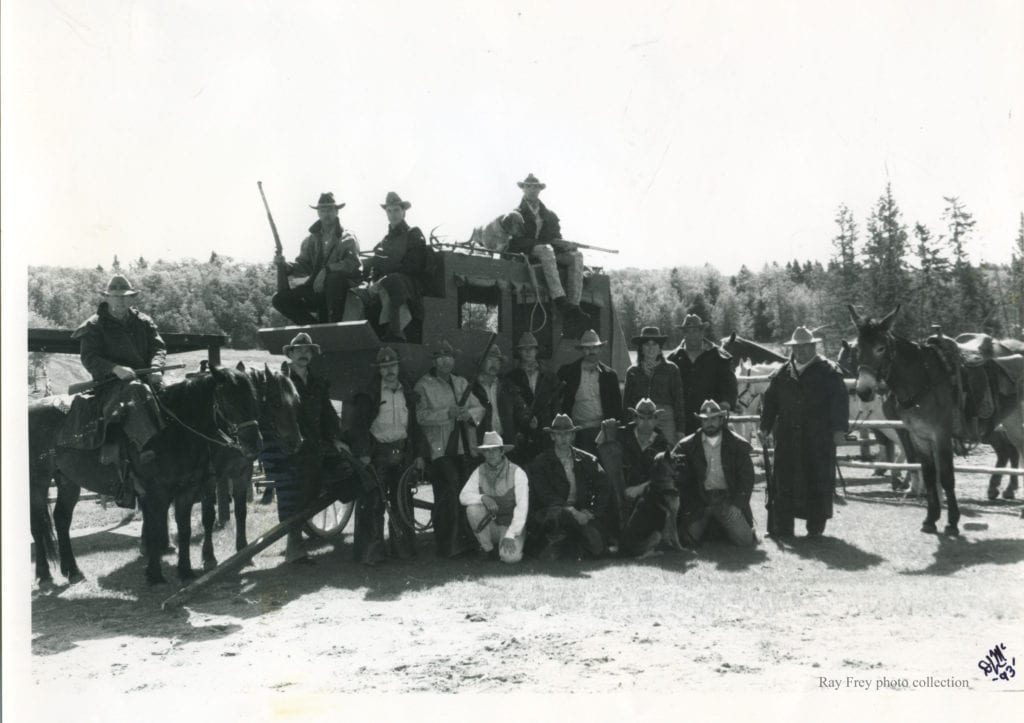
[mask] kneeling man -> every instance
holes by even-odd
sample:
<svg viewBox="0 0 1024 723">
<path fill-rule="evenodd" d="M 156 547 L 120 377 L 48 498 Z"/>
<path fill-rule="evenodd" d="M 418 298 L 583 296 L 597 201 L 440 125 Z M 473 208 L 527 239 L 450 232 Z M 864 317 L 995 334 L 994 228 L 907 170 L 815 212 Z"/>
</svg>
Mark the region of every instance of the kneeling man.
<svg viewBox="0 0 1024 723">
<path fill-rule="evenodd" d="M 522 559 L 529 500 L 528 477 L 522 469 L 508 460 L 504 454 L 515 446 L 504 443 L 499 433 L 491 431 L 485 433 L 482 443 L 477 448 L 483 455 L 484 461 L 469 477 L 459 496 L 460 503 L 466 506 L 467 519 L 481 547 L 480 556 L 486 559 L 493 559 L 496 553 L 502 562 L 515 563 Z"/>
<path fill-rule="evenodd" d="M 750 546 L 756 544 L 750 502 L 754 480 L 754 471 L 750 455 L 751 445 L 727 428 L 728 412 L 713 400 L 706 400 L 700 409 L 701 430 L 681 440 L 671 453 L 681 491 L 685 530 L 695 543 L 703 539 L 712 521 L 716 522 L 735 545 Z"/>
</svg>

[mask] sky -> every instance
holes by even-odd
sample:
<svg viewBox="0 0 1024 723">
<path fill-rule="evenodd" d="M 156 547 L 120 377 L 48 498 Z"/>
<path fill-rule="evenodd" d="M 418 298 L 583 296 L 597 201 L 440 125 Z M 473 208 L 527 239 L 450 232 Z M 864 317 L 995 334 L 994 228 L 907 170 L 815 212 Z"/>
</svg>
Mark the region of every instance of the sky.
<svg viewBox="0 0 1024 723">
<path fill-rule="evenodd" d="M 861 225 L 889 181 L 908 227 L 919 221 L 940 232 L 944 196 L 959 196 L 979 222 L 968 249 L 972 259 L 1006 263 L 1024 211 L 1024 2 L 637 2 L 630 4 L 583 2 L 253 2 L 249 3 L 11 0 L 4 3 L 2 103 L 3 243 L 5 262 L 91 266 L 129 259 L 207 259 L 212 251 L 241 260 L 270 261 L 274 246 L 255 182 L 262 181 L 288 256 L 293 257 L 316 213 L 308 208 L 327 189 L 346 203 L 341 220 L 368 248 L 387 230 L 380 204 L 391 189 L 413 203 L 407 220 L 456 242 L 520 201 L 516 182 L 532 172 L 549 185 L 540 197 L 560 216 L 565 238 L 621 250 L 617 256 L 593 252 L 588 262 L 613 268 L 711 264 L 724 272 L 795 258 L 828 261 L 838 204 L 850 206 Z"/>
</svg>

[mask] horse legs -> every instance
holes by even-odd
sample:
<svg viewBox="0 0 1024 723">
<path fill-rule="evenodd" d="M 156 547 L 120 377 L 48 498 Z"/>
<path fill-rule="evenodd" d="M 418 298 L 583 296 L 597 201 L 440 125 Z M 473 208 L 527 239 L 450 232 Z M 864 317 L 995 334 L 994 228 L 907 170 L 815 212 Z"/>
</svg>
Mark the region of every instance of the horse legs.
<svg viewBox="0 0 1024 723">
<path fill-rule="evenodd" d="M 248 494 L 252 484 L 252 468 L 250 464 L 247 469 L 233 479 L 233 489 L 236 535 L 236 551 L 239 551 L 248 545 L 246 533 Z"/>
<path fill-rule="evenodd" d="M 166 550 L 168 542 L 168 527 L 167 522 L 169 503 L 166 493 L 161 489 L 159 485 L 154 483 L 143 497 L 143 542 L 146 552 L 147 564 L 145 573 L 148 584 L 167 583 L 161 569 L 162 554 Z"/>
<path fill-rule="evenodd" d="M 61 573 L 72 583 L 76 583 L 85 579 L 78 567 L 72 549 L 70 538 L 70 528 L 74 509 L 79 498 L 81 490 L 78 485 L 58 475 L 58 496 L 53 516 L 57 534 Z"/>
<path fill-rule="evenodd" d="M 915 448 L 919 455 L 922 476 L 925 486 L 925 491 L 927 506 L 927 514 L 921 529 L 922 532 L 931 533 L 937 532 L 936 523 L 941 515 L 941 507 L 938 490 L 938 457 L 934 442 L 930 440 L 925 441 L 914 438 Z"/>
<path fill-rule="evenodd" d="M 216 529 L 221 529 L 226 526 L 231 513 L 230 506 L 232 491 L 232 480 L 228 475 L 219 474 L 216 479 L 216 488 L 217 510 Z"/>
<path fill-rule="evenodd" d="M 985 439 L 992 447 L 996 454 L 995 467 L 1002 468 L 1011 460 L 1011 451 L 1014 456 L 1018 456 L 1015 449 L 1001 430 L 996 430 Z M 999 489 L 1001 484 L 1002 474 L 993 474 L 990 478 L 987 495 L 989 500 L 996 500 L 999 495 Z M 1015 486 L 1016 476 L 1011 476 L 1012 480 L 1008 488 Z"/>
<path fill-rule="evenodd" d="M 209 496 L 204 492 L 203 496 L 202 513 L 202 523 L 204 531 L 204 537 L 202 549 L 203 570 L 208 571 L 214 569 L 217 565 L 217 561 L 214 550 L 213 541 L 213 533 L 215 529 L 222 526 L 219 521 L 212 506 L 205 503 Z M 189 510 L 189 518 L 191 515 L 191 510 Z"/>
<path fill-rule="evenodd" d="M 196 576 L 191 565 L 190 555 L 191 533 L 191 512 L 193 501 L 191 494 L 187 493 L 179 493 L 175 499 L 175 518 L 177 527 L 178 561 L 177 567 L 178 575 L 181 580 L 193 580 Z M 206 540 L 210 541 L 211 536 L 208 532 Z"/>
<path fill-rule="evenodd" d="M 955 477 L 953 456 L 952 441 L 938 444 L 936 463 L 938 480 L 945 493 L 947 508 L 947 524 L 944 531 L 948 536 L 959 536 L 958 524 L 960 517 L 960 513 L 955 491 Z"/>
<path fill-rule="evenodd" d="M 49 511 L 48 496 L 50 474 L 30 470 L 30 527 L 35 549 L 35 566 L 36 578 L 41 586 L 52 585 L 52 575 L 50 571 L 51 560 L 56 557 L 56 547 L 53 524 Z"/>
</svg>

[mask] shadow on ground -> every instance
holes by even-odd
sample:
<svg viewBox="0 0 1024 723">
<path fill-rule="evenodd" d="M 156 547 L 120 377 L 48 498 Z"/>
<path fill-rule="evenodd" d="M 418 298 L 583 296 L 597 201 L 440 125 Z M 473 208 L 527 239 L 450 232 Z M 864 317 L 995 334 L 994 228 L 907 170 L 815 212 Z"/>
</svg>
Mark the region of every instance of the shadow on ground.
<svg viewBox="0 0 1024 723">
<path fill-rule="evenodd" d="M 944 535 L 937 535 L 939 545 L 934 554 L 934 561 L 927 567 L 920 570 L 905 570 L 900 574 L 909 575 L 933 575 L 946 576 L 976 565 L 987 564 L 1004 565 L 1017 563 L 1024 560 L 1024 540 L 1000 538 L 992 539 L 972 540 L 962 537 L 951 537 Z"/>
</svg>

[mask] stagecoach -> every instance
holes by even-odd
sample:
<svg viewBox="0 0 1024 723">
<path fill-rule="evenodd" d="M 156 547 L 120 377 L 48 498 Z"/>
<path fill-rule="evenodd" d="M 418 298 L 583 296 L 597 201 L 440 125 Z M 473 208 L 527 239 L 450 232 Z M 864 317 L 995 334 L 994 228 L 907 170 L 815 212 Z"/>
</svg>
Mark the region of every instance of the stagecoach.
<svg viewBox="0 0 1024 723">
<path fill-rule="evenodd" d="M 305 326 L 289 326 L 259 329 L 260 340 L 266 349 L 277 354 L 300 331 L 307 332 L 323 352 L 314 360 L 313 371 L 330 379 L 332 398 L 341 405 L 343 429 L 351 424 L 351 401 L 356 391 L 367 387 L 374 377 L 376 353 L 383 345 L 391 346 L 400 354 L 402 374 L 414 382 L 432 367 L 431 344 L 444 338 L 456 348 L 455 373 L 470 378 L 493 333 L 497 344 L 507 355 L 523 332 L 531 331 L 539 343 L 538 359 L 553 371 L 578 357 L 574 342 L 586 328 L 594 328 L 607 343 L 602 349 L 602 361 L 614 368 L 622 379 L 629 364 L 627 343 L 616 315 L 608 277 L 594 268 L 585 277 L 581 302 L 582 317 L 565 321 L 555 308 L 540 271 L 519 254 L 494 254 L 478 247 L 433 243 L 431 248 L 435 261 L 430 279 L 424 285 L 424 317 L 421 324 L 413 323 L 410 343 L 383 343 L 373 320 L 356 320 Z M 352 504 L 337 503 L 315 516 L 306 528 L 315 535 L 331 538 L 341 534 L 351 517 Z M 403 479 L 414 491 L 414 505 L 421 510 L 430 509 L 429 486 L 411 470 Z M 420 531 L 429 528 L 429 517 L 421 512 L 414 521 Z"/>
</svg>

